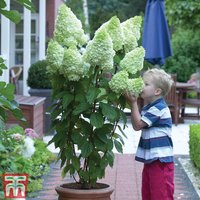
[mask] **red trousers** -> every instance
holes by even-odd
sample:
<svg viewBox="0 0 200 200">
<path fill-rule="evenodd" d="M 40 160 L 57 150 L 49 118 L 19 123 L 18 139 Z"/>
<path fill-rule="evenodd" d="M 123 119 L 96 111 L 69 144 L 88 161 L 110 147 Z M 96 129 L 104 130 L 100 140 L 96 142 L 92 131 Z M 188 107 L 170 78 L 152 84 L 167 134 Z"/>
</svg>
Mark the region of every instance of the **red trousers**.
<svg viewBox="0 0 200 200">
<path fill-rule="evenodd" d="M 142 174 L 142 200 L 173 200 L 174 188 L 174 163 L 163 163 L 158 160 L 148 164 L 144 164 L 144 166 Z"/>
</svg>

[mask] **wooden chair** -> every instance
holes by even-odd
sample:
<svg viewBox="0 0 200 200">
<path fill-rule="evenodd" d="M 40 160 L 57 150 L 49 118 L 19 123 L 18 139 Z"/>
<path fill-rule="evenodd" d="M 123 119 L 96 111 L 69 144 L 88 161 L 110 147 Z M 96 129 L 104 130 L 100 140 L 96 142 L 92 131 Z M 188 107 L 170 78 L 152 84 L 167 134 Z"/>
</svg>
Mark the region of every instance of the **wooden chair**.
<svg viewBox="0 0 200 200">
<path fill-rule="evenodd" d="M 178 94 L 176 88 L 176 75 L 174 74 L 173 73 L 172 77 L 174 81 L 174 82 L 169 93 L 168 94 L 165 98 L 166 102 L 167 103 L 171 113 L 173 122 L 176 126 L 177 125 L 179 121 L 180 107 L 179 99 L 178 98 Z"/>
<path fill-rule="evenodd" d="M 10 83 L 11 83 L 15 85 L 15 93 L 18 94 L 18 89 L 19 91 L 18 86 L 19 88 L 18 84 L 18 80 L 22 72 L 22 66 L 14 66 L 10 68 Z"/>
</svg>

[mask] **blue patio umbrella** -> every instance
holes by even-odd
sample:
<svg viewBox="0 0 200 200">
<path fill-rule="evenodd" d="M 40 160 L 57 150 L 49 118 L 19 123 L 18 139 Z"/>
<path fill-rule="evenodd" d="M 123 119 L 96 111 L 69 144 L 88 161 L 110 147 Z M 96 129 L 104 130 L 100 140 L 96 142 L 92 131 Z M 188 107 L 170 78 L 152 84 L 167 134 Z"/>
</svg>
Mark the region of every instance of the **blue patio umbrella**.
<svg viewBox="0 0 200 200">
<path fill-rule="evenodd" d="M 163 65 L 164 63 L 165 58 L 166 58 L 172 55 L 172 52 L 170 44 L 170 39 L 168 26 L 165 14 L 165 11 L 164 0 L 148 0 L 146 5 L 144 23 L 144 29 L 142 39 L 142 45 L 145 49 L 145 60 L 154 65 Z"/>
</svg>

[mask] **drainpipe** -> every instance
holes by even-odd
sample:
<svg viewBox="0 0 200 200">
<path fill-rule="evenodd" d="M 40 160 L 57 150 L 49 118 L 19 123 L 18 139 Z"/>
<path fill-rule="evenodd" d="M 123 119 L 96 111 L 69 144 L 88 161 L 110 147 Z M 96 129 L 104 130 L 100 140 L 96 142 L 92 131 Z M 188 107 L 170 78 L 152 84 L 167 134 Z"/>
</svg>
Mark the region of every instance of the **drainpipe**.
<svg viewBox="0 0 200 200">
<path fill-rule="evenodd" d="M 87 0 L 83 0 L 83 11 L 85 19 L 85 25 L 87 33 L 85 34 L 89 37 L 87 38 L 90 39 L 89 28 L 90 28 L 89 21 L 89 16 L 88 7 Z"/>
<path fill-rule="evenodd" d="M 5 65 L 6 65 L 8 69 L 7 70 L 3 70 L 3 73 L 1 77 L 0 75 L 0 81 L 6 81 L 4 82 L 9 83 L 9 78 L 10 58 L 10 54 L 9 56 L 10 50 L 10 20 L 5 17 L 6 16 L 1 15 L 1 48 L 1 56 L 5 61 Z M 5 0 L 6 6 L 7 4 L 6 9 L 9 10 L 10 10 L 10 0 Z"/>
</svg>

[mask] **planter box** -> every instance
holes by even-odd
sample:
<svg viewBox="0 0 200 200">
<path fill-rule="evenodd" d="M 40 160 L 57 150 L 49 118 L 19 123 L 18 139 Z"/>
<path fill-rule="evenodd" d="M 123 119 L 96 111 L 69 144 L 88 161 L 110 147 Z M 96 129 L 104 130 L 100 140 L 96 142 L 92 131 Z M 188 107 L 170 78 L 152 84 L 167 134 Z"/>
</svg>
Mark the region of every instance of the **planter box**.
<svg viewBox="0 0 200 200">
<path fill-rule="evenodd" d="M 7 125 L 19 124 L 25 128 L 32 128 L 41 136 L 43 136 L 44 130 L 44 105 L 45 99 L 44 97 L 26 96 L 19 95 L 15 95 L 15 100 L 19 105 L 20 109 L 21 109 L 23 114 L 27 121 L 27 124 L 22 123 L 21 121 L 16 119 L 11 113 L 8 113 L 8 116 Z"/>
<path fill-rule="evenodd" d="M 28 91 L 31 96 L 45 97 L 44 108 L 44 121 L 45 123 L 44 128 L 44 132 L 46 135 L 50 135 L 54 134 L 54 130 L 51 130 L 51 122 L 50 113 L 49 109 L 52 104 L 51 97 L 52 99 L 52 90 L 50 89 L 34 89 L 32 88 Z"/>
</svg>

